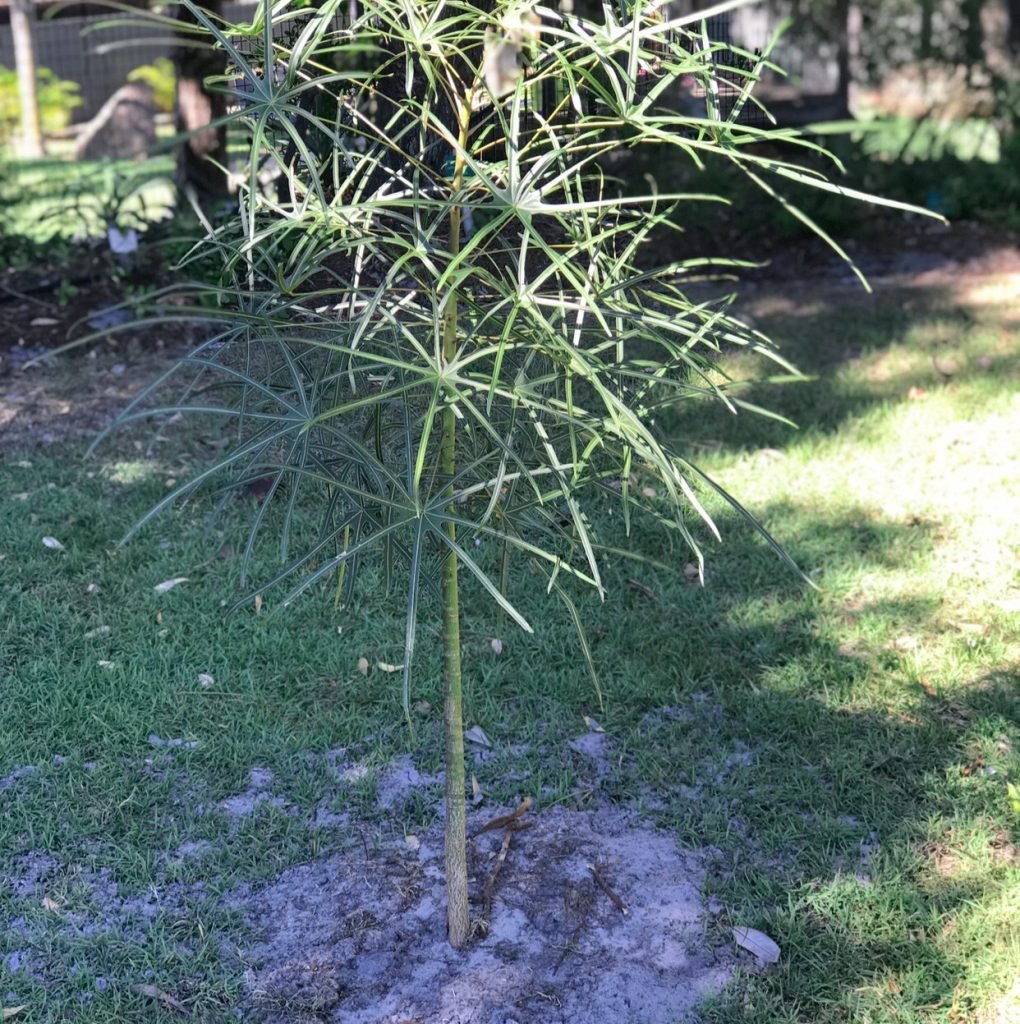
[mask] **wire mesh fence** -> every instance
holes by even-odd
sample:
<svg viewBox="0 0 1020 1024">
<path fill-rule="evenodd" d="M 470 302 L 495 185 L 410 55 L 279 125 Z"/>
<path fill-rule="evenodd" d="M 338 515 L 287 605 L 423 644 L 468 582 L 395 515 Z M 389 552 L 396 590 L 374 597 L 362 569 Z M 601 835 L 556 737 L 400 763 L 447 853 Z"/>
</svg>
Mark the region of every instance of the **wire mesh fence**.
<svg viewBox="0 0 1020 1024">
<path fill-rule="evenodd" d="M 174 43 L 172 30 L 142 13 L 104 12 L 83 14 L 63 11 L 39 2 L 33 31 L 38 66 L 52 71 L 60 79 L 76 84 L 79 101 L 69 112 L 72 124 L 90 120 L 135 68 L 171 56 Z M 751 44 L 733 37 L 732 16 L 724 13 L 707 18 L 707 35 L 718 47 L 713 51 L 724 115 L 729 98 L 736 95 L 744 77 L 734 73 L 739 57 L 727 48 L 732 42 Z M 0 67 L 14 68 L 14 46 L 11 29 L 4 19 L 4 5 L 0 1 Z M 256 3 L 224 4 L 223 16 L 227 22 L 252 20 Z M 284 45 L 301 29 L 301 20 L 282 21 L 274 26 L 274 41 Z M 339 6 L 331 29 L 344 30 L 357 13 L 354 3 Z M 238 40 L 242 52 L 252 53 L 252 40 L 243 38 Z M 544 108 L 555 101 L 551 92 L 538 101 Z M 644 89 L 651 85 L 651 75 L 641 84 Z"/>
<path fill-rule="evenodd" d="M 76 7 L 65 11 L 51 5 L 37 3 L 33 31 L 37 68 L 49 70 L 55 78 L 78 86 L 72 91 L 78 100 L 66 110 L 71 124 L 82 123 L 92 118 L 135 69 L 171 56 L 174 41 L 172 32 L 141 11 L 137 14 L 105 10 L 81 14 Z M 15 65 L 13 34 L 0 2 L 0 67 L 12 69 Z M 256 7 L 254 2 L 225 5 L 224 16 L 228 19 L 245 20 L 251 18 Z"/>
</svg>

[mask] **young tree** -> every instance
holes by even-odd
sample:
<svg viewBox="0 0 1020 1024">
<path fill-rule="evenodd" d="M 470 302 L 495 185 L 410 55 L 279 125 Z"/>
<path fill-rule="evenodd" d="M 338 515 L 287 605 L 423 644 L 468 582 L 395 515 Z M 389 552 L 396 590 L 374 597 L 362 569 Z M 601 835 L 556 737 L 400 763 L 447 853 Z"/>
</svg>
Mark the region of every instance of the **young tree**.
<svg viewBox="0 0 1020 1024">
<path fill-rule="evenodd" d="M 33 30 L 34 12 L 33 0 L 11 0 L 10 16 L 21 113 L 21 134 L 20 143 L 21 155 L 27 158 L 42 158 L 44 151 L 37 93 L 37 61 Z"/>
<path fill-rule="evenodd" d="M 624 535 L 638 517 L 680 536 L 701 560 L 695 521 L 719 536 L 698 494 L 714 491 L 750 518 L 662 429 L 660 412 L 672 404 L 711 399 L 736 412 L 753 412 L 715 363 L 718 351 L 738 346 L 763 354 L 791 372 L 766 338 L 733 315 L 728 303 L 690 298 L 684 283 L 707 265 L 732 267 L 726 258 L 678 260 L 656 267 L 647 246 L 654 233 L 699 203 L 728 201 L 712 192 L 712 162 L 727 162 L 796 212 L 781 187 L 800 185 L 857 195 L 757 144 L 816 148 L 788 133 L 749 128 L 738 120 L 761 64 L 742 71 L 745 88 L 724 119 L 717 112 L 714 50 L 699 15 L 667 20 L 652 6 L 605 7 L 601 20 L 532 9 L 519 2 L 376 0 L 350 26 L 336 27 L 336 1 L 299 13 L 277 4 L 273 17 L 298 20 L 300 31 L 284 46 L 275 42 L 271 20 L 260 26 L 257 56 L 242 54 L 230 33 L 209 29 L 245 85 L 248 104 L 238 113 L 252 141 L 239 218 L 205 240 L 225 261 L 217 298 L 214 335 L 178 366 L 187 390 L 182 402 L 152 409 L 145 393 L 123 419 L 188 411 L 233 421 L 235 444 L 152 510 L 146 520 L 219 474 L 237 486 L 268 481 L 243 549 L 246 567 L 263 539 L 277 534 L 283 567 L 251 592 L 282 589 L 282 607 L 320 585 L 346 602 L 353 598 L 360 564 L 374 550 L 388 568 L 402 564 L 406 605 L 403 695 L 407 720 L 419 614 L 429 608 L 441 619 L 445 677 L 447 918 L 450 942 L 461 947 L 471 935 L 466 852 L 460 598 L 465 583 L 530 632 L 527 610 L 511 601 L 505 583 L 517 558 L 529 559 L 581 629 L 570 587 L 580 583 L 604 594 L 604 560 L 620 539 L 599 534 L 591 508 L 612 502 Z M 611 153 L 651 146 L 670 149 L 707 189 L 628 192 L 605 169 Z M 696 77 L 707 96 L 708 116 L 680 116 L 665 101 L 672 80 Z M 291 203 L 260 191 L 259 166 L 292 144 L 298 156 L 286 164 Z M 655 505 L 630 483 L 636 470 L 657 481 L 666 506 Z M 309 90 L 331 99 L 323 106 L 301 102 Z M 318 509 L 314 531 L 294 511 Z"/>
</svg>

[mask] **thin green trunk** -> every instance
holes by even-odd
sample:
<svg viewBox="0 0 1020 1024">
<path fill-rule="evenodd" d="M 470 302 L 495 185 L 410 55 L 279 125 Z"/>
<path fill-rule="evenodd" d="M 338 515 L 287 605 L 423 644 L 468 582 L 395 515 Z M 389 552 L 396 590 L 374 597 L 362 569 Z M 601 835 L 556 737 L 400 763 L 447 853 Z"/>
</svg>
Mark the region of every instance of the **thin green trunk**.
<svg viewBox="0 0 1020 1024">
<path fill-rule="evenodd" d="M 456 948 L 463 946 L 469 937 L 470 927 L 466 855 L 466 819 L 464 750 L 458 583 L 458 566 L 456 557 L 451 551 L 443 564 L 442 583 L 442 596 L 444 607 L 444 622 L 446 769 L 445 871 L 446 877 L 448 933 L 450 943 Z M 443 473 L 449 472 L 453 459 L 453 415 L 451 409 L 444 412 Z M 448 522 L 446 529 L 451 539 L 455 539 L 455 525 Z"/>
<path fill-rule="evenodd" d="M 466 853 L 466 817 L 461 655 L 457 558 L 451 549 L 443 562 L 441 582 L 444 622 L 443 634 L 445 689 L 446 776 L 445 867 L 447 896 L 448 938 L 455 948 L 463 947 L 470 935 L 470 923 Z M 452 502 L 452 479 L 456 470 L 456 416 L 452 405 L 447 405 L 442 411 L 442 436 L 440 456 L 440 474 L 446 482 L 447 495 Z M 449 363 L 456 355 L 458 324 L 458 298 L 455 288 L 446 297 L 443 327 L 443 358 Z M 452 190 L 455 195 L 461 187 L 464 171 L 463 149 L 466 145 L 471 106 L 470 94 L 459 111 L 459 150 L 456 155 Z M 461 215 L 460 206 L 453 205 L 449 217 L 449 249 L 454 258 L 460 249 Z M 444 525 L 451 542 L 456 541 L 456 526 L 451 520 Z"/>
</svg>

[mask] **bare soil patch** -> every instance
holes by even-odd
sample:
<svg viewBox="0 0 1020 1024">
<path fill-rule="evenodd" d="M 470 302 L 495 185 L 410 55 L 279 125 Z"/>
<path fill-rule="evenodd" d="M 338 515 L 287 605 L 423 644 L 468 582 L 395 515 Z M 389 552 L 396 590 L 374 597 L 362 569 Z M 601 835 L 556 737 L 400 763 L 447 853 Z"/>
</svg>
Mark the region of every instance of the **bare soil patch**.
<svg viewBox="0 0 1020 1024">
<path fill-rule="evenodd" d="M 0 452 L 33 449 L 71 441 L 91 440 L 112 421 L 134 396 L 173 361 L 165 346 L 155 346 L 149 352 L 130 348 L 125 351 L 102 345 L 86 353 L 69 355 L 0 375 Z M 35 350 L 30 358 L 46 354 Z"/>
<path fill-rule="evenodd" d="M 153 323 L 123 305 L 131 290 L 160 282 L 164 276 L 157 256 L 141 262 L 130 274 L 117 279 L 95 254 L 84 252 L 73 272 L 48 269 L 0 273 L 0 451 L 14 451 L 95 437 L 139 391 L 196 343 L 199 329 L 188 323 Z"/>
<path fill-rule="evenodd" d="M 107 866 L 63 865 L 42 849 L 17 858 L 4 885 L 30 905 L 51 907 L 49 917 L 13 920 L 15 968 L 29 970 L 45 985 L 68 986 L 67 966 L 49 958 L 48 928 L 80 943 L 102 939 L 144 945 L 156 914 L 184 919 L 201 904 L 207 925 L 225 913 L 214 933 L 219 950 L 244 975 L 243 998 L 231 1011 L 237 1019 L 268 1024 L 674 1024 L 697 1021 L 700 1003 L 721 991 L 739 966 L 755 971 L 757 958 L 737 948 L 719 908 L 706 908 L 701 891 L 714 851 L 681 850 L 673 836 L 589 787 L 566 803 L 528 809 L 511 823 L 486 828 L 514 809 L 482 806 L 469 813 L 469 866 L 475 934 L 466 949 L 456 952 L 446 941 L 442 819 L 413 836 L 399 828 L 399 810 L 412 795 L 439 798 L 443 776 L 420 772 L 407 754 L 377 771 L 377 817 L 293 805 L 276 793 L 276 779 L 269 769 L 253 766 L 245 791 L 207 806 L 185 772 L 179 772 L 180 799 L 187 799 L 197 816 L 215 815 L 223 827 L 218 838 L 184 841 L 162 857 L 156 882 L 139 894 L 123 887 Z M 266 883 L 226 882 L 216 874 L 218 852 L 267 801 L 280 813 L 304 819 L 330 853 L 286 869 Z M 358 762 L 347 763 L 338 750 L 326 754 L 340 784 L 363 777 Z M 205 869 L 197 881 L 179 882 L 175 866 L 199 859 Z M 173 771 L 175 753 L 166 751 L 145 760 L 145 770 Z M 17 787 L 36 767 L 24 766 L 0 781 L 0 787 Z M 187 991 L 174 991 L 169 997 L 186 1006 Z M 195 951 L 184 938 L 178 948 L 184 958 Z M 597 751 L 591 769 L 599 769 L 604 751 Z M 140 975 L 139 984 L 150 984 L 152 972 Z"/>
<path fill-rule="evenodd" d="M 251 964 L 247 979 L 252 1009 L 268 1024 L 324 1020 L 345 1024 L 553 1024 L 583 1021 L 587 1024 L 663 1024 L 696 1019 L 697 1004 L 721 990 L 738 963 L 732 945 L 709 939 L 700 891 L 704 872 L 700 855 L 680 851 L 674 840 L 619 808 L 606 804 L 586 811 L 556 806 L 519 820 L 524 828 L 483 832 L 470 844 L 476 937 L 466 951 L 451 950 L 445 938 L 441 825 L 420 836 L 391 836 L 375 849 L 354 844 L 345 853 L 284 872 L 274 883 L 247 899 L 243 909 L 259 940 L 245 952 Z M 487 891 L 493 899 L 487 916 L 484 904 Z"/>
</svg>

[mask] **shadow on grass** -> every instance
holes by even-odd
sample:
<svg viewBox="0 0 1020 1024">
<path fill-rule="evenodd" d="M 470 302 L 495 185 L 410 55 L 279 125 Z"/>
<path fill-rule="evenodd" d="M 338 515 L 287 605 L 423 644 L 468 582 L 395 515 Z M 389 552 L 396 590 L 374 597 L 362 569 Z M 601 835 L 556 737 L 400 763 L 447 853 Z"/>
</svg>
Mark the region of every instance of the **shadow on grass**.
<svg viewBox="0 0 1020 1024">
<path fill-rule="evenodd" d="M 1017 742 L 1019 673 L 978 674 L 952 702 L 918 696 L 910 712 L 856 709 L 852 691 L 865 672 L 842 668 L 843 707 L 835 707 L 831 684 L 819 680 L 818 689 L 831 692 L 824 698 L 758 684 L 752 698 L 728 702 L 727 713 L 745 724 L 747 749 L 756 750 L 751 768 L 728 772 L 721 788 L 729 796 L 712 832 L 724 826 L 733 838 L 722 843 L 711 886 L 727 908 L 725 924 L 757 925 L 775 938 L 785 952 L 781 966 L 763 976 L 750 993 L 759 1019 L 836 1020 L 849 1019 L 924 1020 L 931 1011 L 958 1007 L 966 1020 L 989 998 L 988 977 L 1006 979 L 1017 923 L 996 919 L 996 904 L 1016 893 L 1018 863 L 1007 820 L 1002 753 L 995 759 L 990 750 Z M 799 660 L 817 672 L 836 665 L 835 651 L 817 644 Z M 746 1017 L 732 1005 L 722 1018 Z"/>
<path fill-rule="evenodd" d="M 713 562 L 721 586 L 680 590 L 627 612 L 632 658 L 624 669 L 637 684 L 615 699 L 627 702 L 633 775 L 620 789 L 632 794 L 634 784 L 666 797 L 663 819 L 690 846 L 716 849 L 709 887 L 724 909 L 716 916 L 721 938 L 735 925 L 759 927 L 784 949 L 781 963 L 712 1012 L 718 1021 L 971 1020 L 1005 978 L 1020 935 L 1010 914 L 1020 882 L 1017 822 L 1004 783 L 1020 773 L 1020 669 L 1010 658 L 1006 617 L 960 626 L 935 589 L 861 599 L 851 582 L 885 571 L 924 572 L 931 557 L 935 527 L 859 520 L 854 513 L 809 516 L 786 505 L 777 516 L 789 525 L 789 548 L 802 565 L 826 565 L 822 594 L 809 594 L 734 523 L 722 524 L 730 542 Z M 627 641 L 609 634 L 607 649 Z"/>
<path fill-rule="evenodd" d="M 612 600 L 583 608 L 609 700 L 602 714 L 560 606 L 524 571 L 514 580 L 515 598 L 541 628 L 535 638 L 501 629 L 488 605 L 466 593 L 467 715 L 498 743 L 534 740 L 531 775 L 481 778 L 494 800 L 510 800 L 523 785 L 550 802 L 570 796 L 587 767 L 573 762 L 562 741 L 583 730 L 581 714 L 599 713 L 628 770 L 604 786 L 614 795 L 657 794 L 662 822 L 690 845 L 716 851 L 709 884 L 721 902 L 720 937 L 730 925 L 760 926 L 781 942 L 783 962 L 717 1014 L 721 1020 L 919 1021 L 969 1019 L 1007 961 L 1012 926 L 996 917 L 1017 874 L 1004 781 L 1020 774 L 1020 676 L 1008 660 L 1005 621 L 992 615 L 976 634 L 954 624 L 951 603 L 931 573 L 941 526 L 928 520 L 892 521 L 867 508 L 806 509 L 784 498 L 759 509 L 806 572 L 818 569 L 822 593 L 812 593 L 731 515 L 718 517 L 727 544 L 711 554 L 707 587 L 689 586 L 681 569 L 689 556 L 678 547 L 666 555 L 678 571 L 644 575 L 621 561 L 606 573 Z M 216 599 L 202 599 L 200 582 L 156 599 L 155 582 L 204 569 L 209 552 L 141 541 L 96 567 L 96 552 L 117 532 L 106 521 L 112 503 L 158 499 L 168 466 L 147 478 L 148 496 L 67 475 L 66 486 L 17 507 L 40 517 L 31 527 L 11 516 L 9 548 L 25 552 L 21 592 L 7 596 L 20 624 L 4 651 L 24 694 L 12 703 L 9 729 L 32 765 L 58 750 L 112 763 L 145 750 L 147 733 L 202 739 L 188 770 L 226 791 L 239 788 L 256 757 L 282 769 L 297 751 L 359 741 L 406 750 L 396 676 L 356 668 L 361 655 L 374 665 L 399 661 L 403 625 L 379 586 L 343 621 L 329 606 L 302 608 L 272 631 L 254 618 L 220 622 Z M 830 328 L 812 366 L 822 374 L 799 418 L 823 434 L 902 394 L 908 380 L 893 366 L 886 381 L 838 374 L 851 361 L 898 344 L 888 325 L 852 350 Z M 422 703 L 420 736 L 438 765 L 439 681 L 435 607 L 425 607 L 414 698 Z M 120 782 L 106 801 L 103 831 L 145 850 L 157 819 L 147 802 L 123 807 Z M 1005 355 L 1001 363 L 962 369 L 940 387 L 974 387 L 977 398 L 1007 392 L 1016 363 Z M 917 588 L 868 592 L 868 577 L 917 572 Z M 43 530 L 61 536 L 70 554 L 58 563 L 38 542 Z M 116 618 L 86 604 L 82 589 L 95 578 Z M 42 794 L 25 803 L 23 836 L 49 807 Z M 807 355 L 827 322 L 820 318 L 799 341 Z M 218 688 L 207 692 L 195 682 L 199 670 L 216 676 Z M 215 598 L 235 596 L 217 571 Z M 502 634 L 504 654 L 493 654 L 491 634 Z M 113 632 L 88 639 L 102 622 Z M 638 535 L 653 556 L 657 540 Z"/>
</svg>

